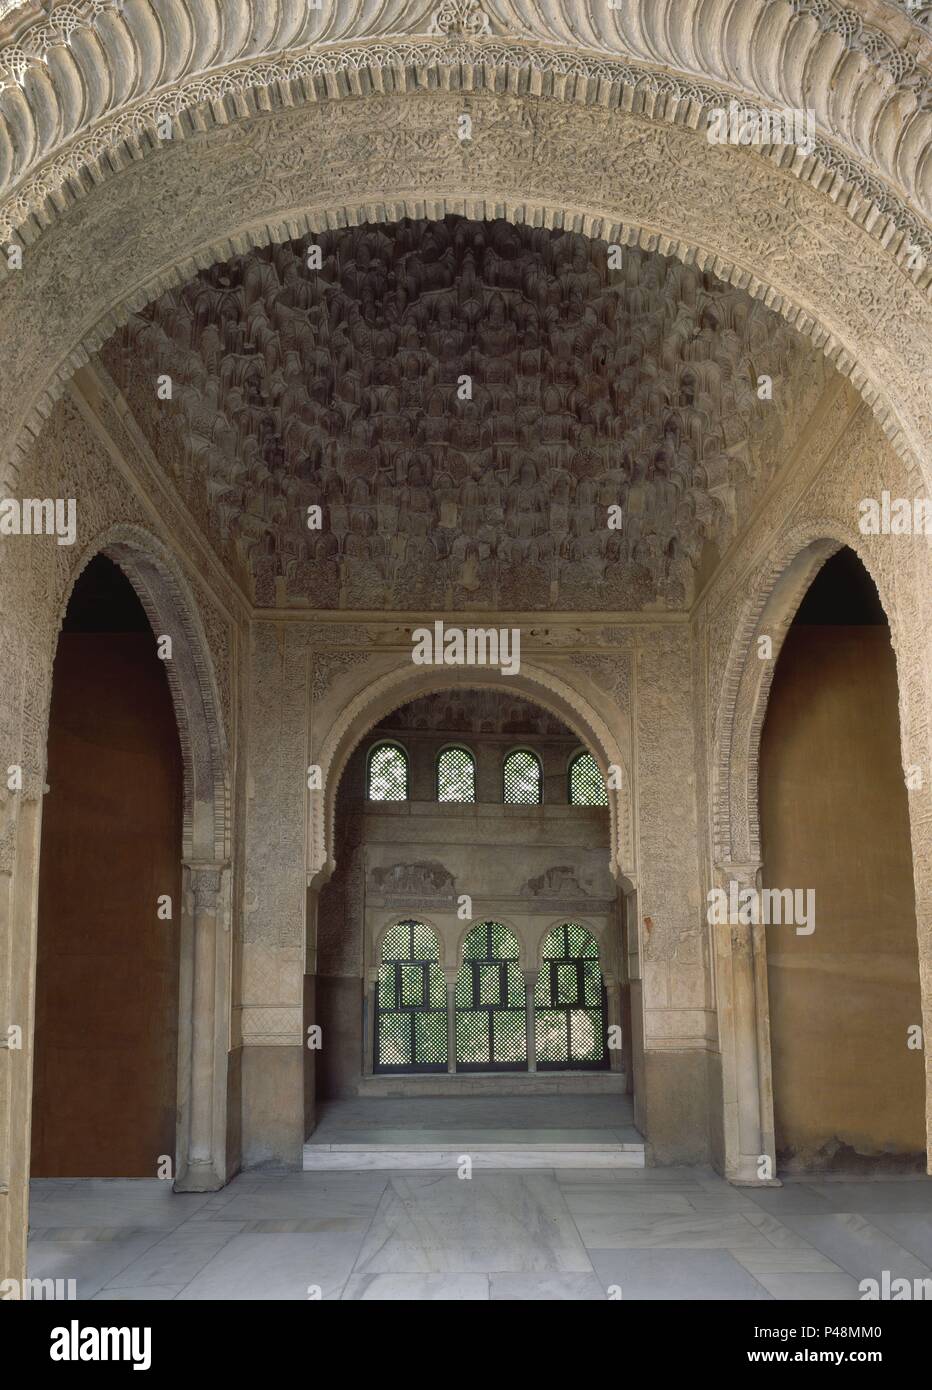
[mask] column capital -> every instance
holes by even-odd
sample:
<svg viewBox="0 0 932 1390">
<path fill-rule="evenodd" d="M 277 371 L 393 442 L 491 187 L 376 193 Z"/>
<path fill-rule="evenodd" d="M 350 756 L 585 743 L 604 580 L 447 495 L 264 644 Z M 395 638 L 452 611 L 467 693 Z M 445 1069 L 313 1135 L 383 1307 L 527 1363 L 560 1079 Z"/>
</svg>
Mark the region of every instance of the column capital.
<svg viewBox="0 0 932 1390">
<path fill-rule="evenodd" d="M 194 899 L 194 913 L 199 914 L 216 914 L 223 872 L 226 867 L 226 863 L 212 863 L 200 861 L 182 861 L 187 874 L 187 886 Z"/>
<path fill-rule="evenodd" d="M 727 887 L 730 882 L 736 882 L 740 888 L 757 888 L 759 876 L 763 864 L 760 860 L 740 861 L 722 860 L 714 863 L 714 876 L 717 882 L 717 886 Z"/>
</svg>

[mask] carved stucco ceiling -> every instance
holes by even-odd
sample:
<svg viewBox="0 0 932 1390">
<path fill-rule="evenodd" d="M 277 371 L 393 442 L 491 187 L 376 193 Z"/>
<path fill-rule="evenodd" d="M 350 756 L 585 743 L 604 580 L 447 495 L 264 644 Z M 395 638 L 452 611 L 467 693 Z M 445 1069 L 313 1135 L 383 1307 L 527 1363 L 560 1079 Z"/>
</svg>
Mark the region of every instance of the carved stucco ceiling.
<svg viewBox="0 0 932 1390">
<path fill-rule="evenodd" d="M 609 247 L 574 234 L 450 218 L 349 229 L 256 251 L 209 270 L 132 318 L 100 354 L 165 467 L 230 568 L 258 605 L 444 611 L 467 608 L 576 609 L 684 605 L 692 595 L 696 566 L 721 550 L 789 449 L 831 371 L 820 355 L 765 306 L 693 267 L 635 249 L 616 249 L 621 268 L 609 268 Z M 773 400 L 758 399 L 759 376 L 773 379 Z M 172 399 L 158 399 L 157 378 L 171 378 Z M 322 529 L 308 529 L 308 508 L 320 506 Z M 321 268 L 308 268 L 308 250 L 320 247 Z M 621 529 L 608 525 L 611 506 L 621 507 Z"/>
<path fill-rule="evenodd" d="M 420 731 L 456 734 L 502 734 L 531 737 L 551 736 L 577 738 L 570 729 L 554 715 L 522 697 L 502 695 L 499 691 L 466 689 L 426 696 L 407 703 L 381 720 L 375 728 L 387 732 Z"/>
</svg>

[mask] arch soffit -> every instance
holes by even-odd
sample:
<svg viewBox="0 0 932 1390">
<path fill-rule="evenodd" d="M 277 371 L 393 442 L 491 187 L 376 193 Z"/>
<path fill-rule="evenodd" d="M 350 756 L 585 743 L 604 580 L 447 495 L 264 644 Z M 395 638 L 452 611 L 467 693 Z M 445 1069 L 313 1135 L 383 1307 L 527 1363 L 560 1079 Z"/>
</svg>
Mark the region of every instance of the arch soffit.
<svg viewBox="0 0 932 1390">
<path fill-rule="evenodd" d="M 58 628 L 60 632 L 75 584 L 89 563 L 99 554 L 108 557 L 123 571 L 140 600 L 154 635 L 172 636 L 172 658 L 164 663 L 174 709 L 183 765 L 183 810 L 182 855 L 187 861 L 224 862 L 230 853 L 230 784 L 227 740 L 220 711 L 220 701 L 206 639 L 199 619 L 197 606 L 172 558 L 155 536 L 137 525 L 115 525 L 95 538 L 80 554 L 60 603 Z"/>
<path fill-rule="evenodd" d="M 697 111 L 730 97 L 770 104 L 775 91 L 790 105 L 815 108 L 818 132 L 827 131 L 838 150 L 821 137 L 817 153 L 857 179 L 866 135 L 870 166 L 893 188 L 869 188 L 881 201 L 898 187 L 922 204 L 923 167 L 932 81 L 932 36 L 910 21 L 911 10 L 872 12 L 869 19 L 839 0 L 774 0 L 763 23 L 755 0 L 731 0 L 699 15 L 702 1 L 631 0 L 622 17 L 607 7 L 576 14 L 570 25 L 558 0 L 545 0 L 530 13 L 514 0 L 461 0 L 455 5 L 413 0 L 400 12 L 391 0 L 377 0 L 366 10 L 364 30 L 352 5 L 307 11 L 280 0 L 267 0 L 260 25 L 248 0 L 225 0 L 225 24 L 217 27 L 212 7 L 192 0 L 142 0 L 127 9 L 120 0 L 80 0 L 37 18 L 34 6 L 18 21 L 16 0 L 0 0 L 0 112 L 21 155 L 2 171 L 11 197 L 0 220 L 0 237 L 38 210 L 53 216 L 49 198 L 88 169 L 103 177 L 102 155 L 139 158 L 158 145 L 153 132 L 158 118 L 196 111 L 189 124 L 194 131 L 241 114 L 244 107 L 366 93 L 420 83 L 423 72 L 442 73 L 447 86 L 468 69 L 470 87 L 522 71 L 531 90 L 566 92 L 579 101 L 605 100 L 605 87 L 631 92 L 628 99 L 662 107 L 685 102 Z M 129 67 L 132 76 L 118 85 L 100 75 Z M 701 24 L 705 42 L 697 48 L 694 30 Z"/>
<path fill-rule="evenodd" d="M 419 91 L 388 98 L 392 119 L 377 120 L 364 101 L 336 103 L 340 119 L 329 124 L 320 104 L 239 116 L 219 132 L 216 151 L 208 132 L 134 165 L 110 183 L 112 198 L 90 195 L 27 254 L 22 272 L 0 268 L 0 307 L 5 321 L 21 336 L 20 371 L 0 414 L 13 459 L 21 455 L 65 382 L 132 312 L 205 267 L 251 247 L 349 223 L 456 214 L 555 226 L 681 258 L 759 297 L 812 339 L 858 388 L 903 458 L 920 458 L 932 478 L 927 442 L 932 436 L 932 389 L 916 363 L 928 360 L 932 329 L 931 299 L 890 253 L 905 240 L 891 234 L 888 218 L 869 218 L 859 227 L 843 206 L 754 152 L 709 144 L 699 131 L 651 115 L 487 92 L 480 100 L 510 105 L 527 148 L 497 144 L 494 125 L 476 131 L 475 151 L 464 156 L 450 111 L 465 100 L 463 93 Z M 409 151 L 404 170 L 418 192 L 392 200 L 379 191 L 385 170 L 397 164 L 379 149 L 382 138 L 403 138 L 404 114 L 414 102 L 435 104 L 417 112 L 437 134 L 437 154 Z M 356 123 L 371 137 L 349 174 L 334 175 L 334 148 Z M 178 204 L 185 185 L 196 183 L 202 194 L 171 215 L 176 259 L 165 264 L 165 230 L 150 208 Z M 89 245 L 104 252 L 96 287 L 89 289 L 85 262 Z M 216 208 L 231 206 L 230 177 L 237 181 L 237 217 L 219 226 Z M 616 171 L 606 169 L 607 151 L 624 144 Z M 48 343 L 62 344 L 57 363 L 48 362 Z M 296 141 L 308 153 L 302 164 L 290 156 Z M 488 191 L 464 197 L 459 190 L 470 184 Z M 457 196 L 443 195 L 444 183 L 457 187 Z M 268 123 L 284 122 L 280 139 Z M 745 199 L 733 194 L 744 183 Z"/>
<path fill-rule="evenodd" d="M 785 636 L 805 595 L 821 567 L 843 546 L 853 550 L 876 586 L 888 622 L 898 668 L 901 664 L 892 598 L 862 538 L 830 518 L 810 520 L 784 534 L 759 568 L 737 624 L 723 684 L 724 698 L 718 713 L 713 761 L 715 788 L 713 805 L 715 862 L 721 865 L 757 865 L 761 858 L 758 795 L 759 757 L 762 731 L 773 677 Z M 757 637 L 764 635 L 772 638 L 772 656 L 767 661 L 757 658 Z"/>
</svg>

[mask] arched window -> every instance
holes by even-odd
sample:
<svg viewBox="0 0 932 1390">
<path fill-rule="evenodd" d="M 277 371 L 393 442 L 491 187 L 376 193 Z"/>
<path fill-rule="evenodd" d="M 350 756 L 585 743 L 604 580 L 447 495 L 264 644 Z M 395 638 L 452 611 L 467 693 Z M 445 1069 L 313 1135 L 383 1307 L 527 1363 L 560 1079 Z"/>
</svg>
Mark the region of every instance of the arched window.
<svg viewBox="0 0 932 1390">
<path fill-rule="evenodd" d="M 583 806 L 606 806 L 608 802 L 605 781 L 594 757 L 586 750 L 576 755 L 571 761 L 569 768 L 569 799 L 571 804 Z"/>
<path fill-rule="evenodd" d="M 407 789 L 408 769 L 406 753 L 399 745 L 391 743 L 381 743 L 374 746 L 369 752 L 367 771 L 367 791 L 369 800 L 397 802 L 407 800 Z"/>
<path fill-rule="evenodd" d="M 440 964 L 437 938 L 431 927 L 418 921 L 409 920 L 395 924 L 386 933 L 382 945 L 374 1025 L 374 1068 L 382 1072 L 433 1072 L 446 1070 L 448 1053 L 447 1033 L 446 984 Z"/>
<path fill-rule="evenodd" d="M 475 925 L 464 942 L 464 957 L 455 988 L 456 1032 L 456 1068 L 460 1071 L 527 1070 L 526 992 L 523 974 L 518 964 L 519 944 L 513 932 L 501 923 L 487 922 Z"/>
<path fill-rule="evenodd" d="M 539 804 L 542 799 L 542 774 L 540 761 L 534 753 L 524 749 L 518 749 L 508 754 L 504 762 L 503 771 L 503 801 L 509 804 Z"/>
<path fill-rule="evenodd" d="M 442 750 L 437 762 L 437 800 L 443 802 L 473 803 L 475 799 L 475 762 L 473 756 L 467 749 L 460 747 L 453 747 Z"/>
<path fill-rule="evenodd" d="M 543 960 L 535 991 L 535 1047 L 538 1069 L 595 1069 L 607 1067 L 605 991 L 599 961 L 598 944 L 590 932 L 577 923 L 567 922 L 551 930 L 544 945 Z"/>
</svg>

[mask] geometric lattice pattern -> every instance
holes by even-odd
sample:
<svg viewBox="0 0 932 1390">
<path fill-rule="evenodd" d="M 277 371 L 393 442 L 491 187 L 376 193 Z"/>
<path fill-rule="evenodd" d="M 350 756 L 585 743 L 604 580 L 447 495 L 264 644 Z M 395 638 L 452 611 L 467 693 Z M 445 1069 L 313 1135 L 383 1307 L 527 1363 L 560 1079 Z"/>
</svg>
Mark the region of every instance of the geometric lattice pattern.
<svg viewBox="0 0 932 1390">
<path fill-rule="evenodd" d="M 570 766 L 570 804 L 582 806 L 607 806 L 608 802 L 605 782 L 597 763 L 589 752 L 582 752 L 573 759 Z"/>
<path fill-rule="evenodd" d="M 448 1053 L 446 994 L 445 978 L 438 962 L 439 953 L 436 935 L 430 927 L 418 921 L 403 921 L 391 927 L 383 940 L 376 1001 L 374 1066 L 377 1071 L 446 1071 Z"/>
<path fill-rule="evenodd" d="M 437 800 L 443 802 L 473 803 L 475 799 L 475 763 L 471 754 L 465 748 L 455 747 L 442 751 L 437 763 Z"/>
<path fill-rule="evenodd" d="M 370 752 L 368 766 L 368 798 L 373 801 L 403 801 L 407 799 L 407 759 L 403 751 L 394 744 L 384 743 L 376 746 Z"/>
<path fill-rule="evenodd" d="M 565 923 L 550 932 L 544 946 L 543 961 L 535 989 L 535 1050 L 538 1069 L 595 1069 L 608 1067 L 605 1022 L 605 994 L 596 939 L 578 923 Z"/>
<path fill-rule="evenodd" d="M 501 923 L 488 922 L 475 926 L 464 944 L 464 958 L 455 989 L 457 1071 L 494 1071 L 527 1070 L 526 998 L 524 976 L 518 964 L 519 944 L 513 932 Z"/>
<path fill-rule="evenodd" d="M 506 757 L 503 770 L 503 801 L 508 804 L 539 804 L 541 800 L 542 781 L 541 766 L 536 756 L 528 750 L 515 750 Z"/>
</svg>

